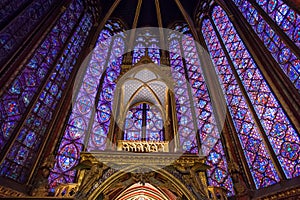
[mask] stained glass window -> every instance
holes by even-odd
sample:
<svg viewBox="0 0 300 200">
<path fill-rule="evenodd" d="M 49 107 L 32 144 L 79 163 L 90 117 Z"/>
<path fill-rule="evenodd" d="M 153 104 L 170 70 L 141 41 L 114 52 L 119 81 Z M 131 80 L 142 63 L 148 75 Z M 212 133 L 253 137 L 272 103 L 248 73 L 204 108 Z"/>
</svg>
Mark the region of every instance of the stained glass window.
<svg viewBox="0 0 300 200">
<path fill-rule="evenodd" d="M 116 86 L 116 81 L 120 74 L 121 70 L 122 57 L 124 50 L 125 45 L 122 37 L 118 37 L 113 39 L 112 46 L 112 51 L 111 49 L 108 65 L 106 72 L 104 76 L 103 83 L 100 87 L 102 92 L 99 92 L 99 100 L 97 103 L 96 114 L 95 114 L 93 126 L 89 140 L 88 149 L 89 151 L 94 150 L 104 150 L 106 146 L 106 139 L 109 128 L 112 112 L 112 106 L 114 98 L 114 94 Z"/>
<path fill-rule="evenodd" d="M 121 34 L 112 38 L 112 36 L 122 30 L 118 22 L 116 22 L 109 20 L 99 35 L 95 48 L 91 54 L 91 58 L 88 65 L 82 70 L 84 75 L 78 90 L 71 112 L 69 116 L 68 123 L 59 146 L 56 158 L 56 162 L 54 168 L 51 172 L 49 178 L 50 185 L 53 190 L 58 184 L 73 182 L 77 171 L 72 169 L 78 162 L 80 158 L 80 152 L 84 150 L 105 150 L 106 139 L 111 113 L 111 109 L 113 98 L 113 94 L 115 87 L 115 81 L 120 72 L 120 66 L 124 49 L 124 42 Z M 85 137 L 88 137 L 87 141 L 85 141 Z M 95 99 L 99 99 L 98 103 Z"/>
<path fill-rule="evenodd" d="M 197 149 L 197 138 L 195 138 L 196 134 L 199 134 L 201 146 L 201 153 L 207 156 L 207 164 L 213 167 L 207 171 L 208 181 L 210 185 L 219 186 L 224 186 L 230 191 L 229 194 L 233 195 L 233 188 L 232 181 L 228 173 L 226 157 L 220 140 L 220 134 L 217 127 L 209 94 L 201 67 L 200 61 L 195 42 L 193 38 L 189 33 L 189 29 L 187 25 L 183 26 L 178 26 L 174 29 L 186 33 L 178 39 L 172 38 L 170 44 L 170 57 L 172 73 L 174 78 L 177 83 L 175 87 L 175 96 L 178 107 L 177 108 L 177 112 L 180 138 L 180 142 L 185 149 L 184 150 L 193 153 L 192 149 L 186 148 L 185 143 L 193 142 L 194 149 Z M 197 124 L 193 124 L 193 120 L 192 116 L 194 107 L 195 117 Z M 191 97 L 188 92 L 189 88 L 191 91 Z M 182 101 L 183 98 L 186 101 Z"/>
<path fill-rule="evenodd" d="M 234 0 L 234 2 L 240 10 L 255 32 L 262 41 L 278 64 L 286 75 L 293 83 L 300 93 L 300 59 L 295 54 L 284 42 L 273 28 L 266 21 L 258 11 L 246 0 Z M 262 7 L 277 23 L 290 38 L 294 43 L 300 46 L 300 38 L 299 34 L 300 24 L 300 18 L 299 14 L 292 10 L 285 4 L 280 0 L 260 0 L 262 1 L 257 1 Z"/>
<path fill-rule="evenodd" d="M 284 1 L 280 0 L 256 0 L 256 2 L 271 18 L 286 34 L 299 48 L 300 46 L 300 34 L 299 36 L 300 28 L 300 15 L 294 10 L 289 7 Z"/>
<path fill-rule="evenodd" d="M 158 108 L 155 107 L 145 103 L 144 103 L 133 107 L 128 110 L 126 117 L 124 131 L 124 140 L 140 140 L 159 141 L 163 141 L 164 139 L 163 128 L 163 121 L 162 116 Z"/>
<path fill-rule="evenodd" d="M 83 10 L 83 4 L 74 0 L 66 10 L 60 17 L 40 45 L 34 52 L 28 61 L 22 66 L 22 70 L 18 73 L 14 81 L 10 84 L 1 97 L 0 102 L 1 117 L 0 120 L 1 127 L 0 142 L 0 149 L 4 148 L 11 137 L 15 128 L 20 121 L 23 114 L 30 109 L 38 109 L 37 104 L 35 107 L 31 107 L 31 102 L 33 98 L 42 84 L 46 84 L 45 81 L 51 72 L 52 67 L 66 44 L 68 36 L 74 31 L 75 26 Z M 41 117 L 46 117 L 48 109 L 39 109 L 39 113 Z M 54 91 L 55 87 L 53 87 Z"/>
<path fill-rule="evenodd" d="M 280 181 L 273 165 L 269 154 L 267 153 L 266 148 L 260 136 L 252 115 L 244 97 L 239 87 L 237 82 L 234 77 L 227 60 L 215 33 L 214 34 L 212 26 L 209 21 L 210 20 L 205 20 L 202 25 L 203 27 L 202 31 L 208 46 L 210 54 L 215 65 L 224 94 L 235 126 L 240 140 L 249 166 L 256 185 L 259 188 L 263 186 L 267 186 L 274 183 Z M 259 162 L 264 161 L 270 164 L 265 165 L 265 170 L 261 167 L 259 167 Z M 263 183 L 264 177 L 265 177 L 271 181 Z"/>
<path fill-rule="evenodd" d="M 0 2 L 0 8 L 1 6 L 0 14 L 1 18 L 0 19 L 0 24 L 1 26 L 3 22 L 4 23 L 8 21 L 8 20 L 13 18 L 16 13 L 21 11 L 23 7 L 25 7 L 31 2 L 28 0 L 4 0 Z"/>
<path fill-rule="evenodd" d="M 146 140 L 153 141 L 162 141 L 164 140 L 163 127 L 164 129 L 163 125 L 164 125 L 162 116 L 160 111 L 157 107 L 148 105 L 146 103 L 146 114 L 145 118 L 146 122 Z"/>
<path fill-rule="evenodd" d="M 13 17 L 14 13 L 21 9 L 21 8 L 30 2 L 23 0 L 17 1 L 19 0 L 15 0 L 11 1 L 7 1 L 6 4 L 3 4 L 3 8 L 1 5 L 0 16 L 0 27 L 6 27 L 0 31 L 0 65 L 13 54 L 22 43 L 32 32 L 36 27 L 40 21 L 47 13 L 56 1 L 57 0 L 41 0 L 33 1 L 15 18 L 8 25 L 4 26 L 6 21 Z"/>
<path fill-rule="evenodd" d="M 155 34 L 150 32 L 150 30 L 142 30 L 137 37 L 136 41 L 135 42 L 135 46 L 133 52 L 133 64 L 137 63 L 141 58 L 147 54 L 151 58 L 154 63 L 159 65 L 160 63 L 160 58 L 159 41 L 156 35 Z M 147 49 L 147 53 L 146 51 Z"/>
<path fill-rule="evenodd" d="M 143 136 L 142 132 L 143 124 L 143 104 L 138 104 L 140 105 L 131 108 L 127 113 L 125 122 L 124 133 L 124 140 L 142 140 Z"/>
<path fill-rule="evenodd" d="M 66 46 L 60 59 L 51 73 L 50 78 L 47 82 L 37 101 L 33 107 L 33 109 L 29 114 L 25 121 L 25 123 L 20 130 L 16 140 L 8 152 L 8 154 L 1 168 L 1 174 L 23 183 L 28 176 L 36 158 L 38 156 L 37 152 L 47 136 L 45 133 L 50 122 L 64 90 L 66 89 L 66 85 L 80 52 L 90 30 L 92 25 L 91 18 L 92 20 L 92 14 L 87 13 L 81 20 L 76 30 Z"/>
<path fill-rule="evenodd" d="M 170 45 L 169 49 L 174 49 L 170 53 L 170 61 L 172 74 L 173 78 L 176 83 L 174 89 L 176 101 L 176 107 L 178 122 L 178 131 L 180 134 L 180 145 L 183 149 L 183 151 L 194 153 L 198 153 L 198 146 L 196 138 L 197 130 L 194 123 L 189 97 L 188 90 L 188 83 L 185 76 L 185 70 L 184 72 L 183 62 L 180 49 L 180 44 L 178 40 L 174 39 L 170 41 Z"/>
<path fill-rule="evenodd" d="M 138 62 L 143 56 L 145 56 L 146 53 L 144 52 L 146 51 L 145 46 L 143 43 L 138 43 L 135 47 L 134 51 L 133 52 L 133 62 L 134 64 Z"/>
<path fill-rule="evenodd" d="M 224 11 L 221 7 L 217 6 L 213 8 L 212 17 L 213 24 L 207 19 L 203 21 L 202 28 L 202 32 L 221 84 L 224 94 L 246 158 L 256 186 L 258 188 L 265 187 L 280 181 L 279 177 L 264 143 L 262 135 L 266 135 L 271 146 L 287 178 L 299 176 L 299 137 L 270 88 L 244 44 Z M 252 104 L 256 114 L 260 121 L 256 122 L 248 104 Z M 246 94 L 242 92 L 242 89 L 238 83 L 239 81 L 243 84 Z M 233 65 L 230 65 L 225 53 L 228 53 Z M 260 130 L 255 123 L 261 123 L 263 130 Z M 214 30 L 214 25 L 218 31 L 217 34 Z M 221 41 L 217 38 L 219 33 Z M 221 48 L 224 43 L 225 49 Z M 250 102 L 246 102 L 248 97 Z M 236 74 L 232 70 L 236 70 Z"/>
</svg>

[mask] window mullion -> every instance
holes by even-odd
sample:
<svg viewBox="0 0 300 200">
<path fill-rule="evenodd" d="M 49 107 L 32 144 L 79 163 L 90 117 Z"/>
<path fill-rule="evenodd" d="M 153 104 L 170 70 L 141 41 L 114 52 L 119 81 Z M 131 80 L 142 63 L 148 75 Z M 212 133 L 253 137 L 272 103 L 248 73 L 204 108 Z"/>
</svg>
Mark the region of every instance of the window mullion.
<svg viewBox="0 0 300 200">
<path fill-rule="evenodd" d="M 196 140 L 198 148 L 198 153 L 201 155 L 203 155 L 201 146 L 201 142 L 200 140 L 198 127 L 196 111 L 195 112 L 195 107 L 193 99 L 193 95 L 192 94 L 190 81 L 188 76 L 188 72 L 186 64 L 186 60 L 184 58 L 184 52 L 182 44 L 182 36 L 181 36 L 179 44 L 180 46 L 180 50 L 182 57 L 183 55 L 182 60 L 183 66 L 185 79 L 186 79 L 188 93 L 188 97 L 190 102 L 190 106 L 192 114 L 193 124 L 196 136 Z"/>
<path fill-rule="evenodd" d="M 37 90 L 38 92 L 34 95 L 32 99 L 33 99 L 29 104 L 27 108 L 25 113 L 30 113 L 33 111 L 34 107 L 38 101 L 40 96 L 50 79 L 52 74 L 56 71 L 56 67 L 55 69 L 56 64 L 60 61 L 61 56 L 66 48 L 69 43 L 65 42 L 60 50 L 58 55 L 61 55 L 59 56 L 57 56 L 55 61 L 52 65 L 52 69 L 49 70 L 45 78 L 40 85 Z M 4 163 L 3 162 L 7 156 L 16 140 L 21 130 L 25 123 L 28 116 L 29 115 L 24 115 L 19 122 L 18 125 L 14 131 L 12 132 L 13 138 L 9 138 L 11 139 L 9 143 L 8 147 L 3 150 L 2 153 L 4 153 L 3 157 L 0 156 L 1 158 L 0 163 Z M 72 30 L 68 36 L 66 41 L 70 41 L 71 37 L 72 39 L 73 34 L 76 30 L 76 29 L 80 22 L 80 20 L 83 16 L 83 12 L 82 10 L 81 14 Z"/>
<path fill-rule="evenodd" d="M 235 68 L 232 62 L 229 54 L 216 27 L 213 20 L 210 16 L 210 20 L 214 30 L 218 38 L 220 44 L 228 61 L 229 64 L 235 78 L 239 86 L 249 108 L 252 115 L 254 119 L 254 121 L 257 126 L 259 130 L 260 135 L 261 135 L 269 153 L 272 160 L 275 166 L 277 172 L 281 180 L 284 179 L 285 181 L 286 177 L 285 174 L 282 169 L 279 162 L 276 157 L 275 153 L 268 139 L 258 116 L 257 115 L 249 97 L 246 90 L 245 89 L 242 82 L 239 77 Z"/>
<path fill-rule="evenodd" d="M 147 117 L 147 105 L 148 104 L 144 103 L 142 105 L 142 131 L 141 140 L 147 140 L 148 138 L 146 137 L 146 133 Z"/>
<path fill-rule="evenodd" d="M 108 65 L 110 58 L 109 60 L 111 53 L 113 44 L 113 40 L 111 40 L 108 52 L 106 56 L 105 65 L 104 63 L 104 70 L 100 79 L 99 87 L 98 88 L 95 99 L 94 100 L 94 106 L 93 106 L 91 115 L 87 129 L 87 134 L 85 135 L 84 144 L 84 149 L 82 150 L 86 151 L 87 149 L 89 140 L 92 130 L 95 118 L 95 116 L 97 113 L 97 108 L 99 101 L 100 95 L 103 88 L 103 84 L 106 72 L 107 67 L 105 67 L 106 66 Z"/>
<path fill-rule="evenodd" d="M 293 52 L 298 57 L 300 57 L 300 53 L 299 49 L 296 45 L 284 32 L 271 18 L 255 1 L 256 0 L 249 0 L 249 1 L 252 5 L 258 12 L 263 18 L 272 28 L 280 37 L 280 39 L 284 41 L 284 42 Z"/>
</svg>

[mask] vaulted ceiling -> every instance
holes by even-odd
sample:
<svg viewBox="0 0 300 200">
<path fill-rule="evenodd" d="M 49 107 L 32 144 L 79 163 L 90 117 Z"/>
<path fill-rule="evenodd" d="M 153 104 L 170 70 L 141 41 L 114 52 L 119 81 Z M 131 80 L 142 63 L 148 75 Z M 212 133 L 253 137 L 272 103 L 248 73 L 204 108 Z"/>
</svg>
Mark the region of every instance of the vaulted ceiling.
<svg viewBox="0 0 300 200">
<path fill-rule="evenodd" d="M 122 20 L 128 27 L 129 29 L 133 28 L 148 27 L 162 27 L 166 28 L 176 21 L 187 21 L 186 17 L 189 16 L 192 18 L 194 16 L 194 12 L 197 7 L 199 0 L 103 0 L 102 5 L 102 13 L 106 13 L 112 11 L 111 17 L 118 18 Z M 112 6 L 117 4 L 114 10 Z"/>
</svg>

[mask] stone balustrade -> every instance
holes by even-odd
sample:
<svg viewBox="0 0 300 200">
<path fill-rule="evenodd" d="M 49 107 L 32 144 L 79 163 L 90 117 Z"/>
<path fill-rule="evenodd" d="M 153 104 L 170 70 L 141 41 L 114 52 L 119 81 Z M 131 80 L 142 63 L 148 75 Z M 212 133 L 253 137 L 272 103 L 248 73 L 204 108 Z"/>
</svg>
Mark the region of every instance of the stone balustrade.
<svg viewBox="0 0 300 200">
<path fill-rule="evenodd" d="M 169 142 L 165 141 L 129 141 L 119 140 L 117 150 L 120 151 L 136 152 L 140 153 L 145 152 L 145 153 L 156 152 L 169 152 Z"/>
</svg>

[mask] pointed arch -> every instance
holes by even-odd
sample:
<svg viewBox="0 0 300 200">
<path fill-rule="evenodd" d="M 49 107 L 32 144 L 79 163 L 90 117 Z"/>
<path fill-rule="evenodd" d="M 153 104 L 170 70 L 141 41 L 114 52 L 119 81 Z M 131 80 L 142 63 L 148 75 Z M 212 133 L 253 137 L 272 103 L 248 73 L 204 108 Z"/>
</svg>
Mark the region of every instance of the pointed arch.
<svg viewBox="0 0 300 200">
<path fill-rule="evenodd" d="M 121 177 L 126 176 L 128 172 L 133 172 L 142 168 L 144 168 L 148 171 L 157 173 L 163 176 L 176 190 L 180 195 L 184 196 L 188 199 L 197 199 L 186 187 L 183 183 L 174 176 L 167 171 L 154 166 L 131 165 L 131 166 L 125 168 L 115 173 L 102 182 L 100 186 L 95 188 L 95 190 L 90 194 L 89 199 L 94 199 L 100 195 L 100 194 L 104 194 L 110 190 L 115 188 L 116 184 L 118 184 Z"/>
<path fill-rule="evenodd" d="M 124 139 L 133 138 L 141 140 L 143 138 L 147 140 L 154 139 L 164 141 L 164 127 L 166 120 L 168 111 L 165 104 L 168 102 L 168 94 L 172 86 L 171 81 L 167 75 L 163 73 L 157 65 L 153 63 L 142 64 L 145 58 L 145 57 L 118 80 L 117 88 L 116 92 L 121 95 L 114 101 L 116 115 L 114 116 L 120 116 L 116 120 L 119 126 L 124 126 Z M 142 136 L 142 126 L 145 126 L 144 136 Z M 128 127 L 133 127 L 134 131 L 129 131 Z M 147 115 L 153 116 L 151 118 Z M 152 124 L 156 122 L 156 125 Z M 137 137 L 133 137 L 134 134 Z M 153 126 L 150 127 L 151 123 Z"/>
</svg>

